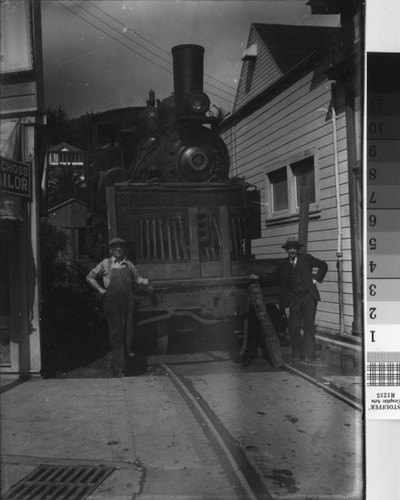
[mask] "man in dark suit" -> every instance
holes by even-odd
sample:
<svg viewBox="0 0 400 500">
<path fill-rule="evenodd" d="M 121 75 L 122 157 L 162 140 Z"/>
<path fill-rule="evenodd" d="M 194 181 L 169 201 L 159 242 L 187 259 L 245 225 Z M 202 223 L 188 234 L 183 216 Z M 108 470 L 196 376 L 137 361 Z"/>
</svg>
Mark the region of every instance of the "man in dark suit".
<svg viewBox="0 0 400 500">
<path fill-rule="evenodd" d="M 320 295 L 316 286 L 317 282 L 322 283 L 328 268 L 327 263 L 308 254 L 298 254 L 302 245 L 294 237 L 290 237 L 282 247 L 288 253 L 288 258 L 282 262 L 279 270 L 281 288 L 279 302 L 279 308 L 282 312 L 289 306 L 289 328 L 292 344 L 292 361 L 299 361 L 304 358 L 307 363 L 311 363 L 315 358 L 315 319 L 317 307 L 317 303 L 320 299 Z M 304 337 L 302 337 L 300 330 L 303 325 Z"/>
</svg>

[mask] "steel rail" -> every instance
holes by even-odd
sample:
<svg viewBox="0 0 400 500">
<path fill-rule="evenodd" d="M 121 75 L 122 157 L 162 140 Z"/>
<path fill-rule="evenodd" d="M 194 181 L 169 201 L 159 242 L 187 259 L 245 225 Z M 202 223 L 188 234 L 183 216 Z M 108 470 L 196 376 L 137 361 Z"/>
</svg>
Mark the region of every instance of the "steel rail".
<svg viewBox="0 0 400 500">
<path fill-rule="evenodd" d="M 284 362 L 283 368 L 287 371 L 299 376 L 304 379 L 328 393 L 334 397 L 344 402 L 358 411 L 363 412 L 363 404 L 354 397 L 345 394 L 345 391 L 342 391 L 329 381 L 325 381 L 323 378 L 319 379 L 308 374 L 303 371 L 285 363 Z M 220 357 L 220 361 L 231 361 L 227 359 L 214 355 L 210 353 L 205 353 L 213 362 L 217 361 Z M 193 364 L 193 361 L 190 361 L 189 364 Z M 180 364 L 184 364 L 181 361 Z"/>
<path fill-rule="evenodd" d="M 324 381 L 323 379 L 318 379 L 309 375 L 306 373 L 294 367 L 287 364 L 282 365 L 286 370 L 295 374 L 303 378 L 338 399 L 344 402 L 358 411 L 363 412 L 363 405 L 353 398 L 348 396 L 338 389 L 332 384 L 328 381 Z"/>
<path fill-rule="evenodd" d="M 363 404 L 356 399 L 349 395 L 348 396 L 340 389 L 335 387 L 335 385 L 328 381 L 324 381 L 324 378 L 319 379 L 308 374 L 303 371 L 285 363 L 283 365 L 284 369 L 297 375 L 308 381 L 338 399 L 342 401 L 361 412 L 363 412 Z M 213 361 L 216 361 L 215 357 L 212 357 Z M 220 361 L 224 360 L 222 357 Z M 206 354 L 211 357 L 207 352 Z"/>
<path fill-rule="evenodd" d="M 159 365 L 164 369 L 182 396 L 188 404 L 189 407 L 200 422 L 204 431 L 204 425 L 213 441 L 212 444 L 217 447 L 218 451 L 225 459 L 230 472 L 233 474 L 237 482 L 245 495 L 246 500 L 258 500 L 259 498 L 253 490 L 235 458 L 216 427 L 201 406 L 197 399 L 180 378 L 169 366 L 165 364 Z M 265 500 L 272 500 L 272 496 L 265 490 L 262 498 Z M 238 498 L 243 498 L 240 492 L 236 491 Z"/>
<path fill-rule="evenodd" d="M 246 452 L 229 433 L 217 416 L 213 422 L 213 411 L 208 407 L 207 403 L 189 382 L 175 372 L 168 362 L 159 364 L 168 375 L 186 402 L 203 429 L 215 451 L 226 463 L 221 462 L 225 469 L 228 477 L 232 474 L 248 500 L 272 500 L 272 496 L 257 466 L 248 459 Z M 317 378 L 289 365 L 284 364 L 282 368 L 296 376 L 300 377 L 356 410 L 363 412 L 363 405 L 357 399 L 323 378 Z M 224 357 L 208 351 L 203 353 L 210 358 L 210 362 L 203 359 L 202 363 L 221 361 L 230 361 Z M 187 363 L 181 360 L 178 365 L 197 363 L 192 360 Z M 242 498 L 239 491 L 234 488 L 238 498 Z"/>
</svg>

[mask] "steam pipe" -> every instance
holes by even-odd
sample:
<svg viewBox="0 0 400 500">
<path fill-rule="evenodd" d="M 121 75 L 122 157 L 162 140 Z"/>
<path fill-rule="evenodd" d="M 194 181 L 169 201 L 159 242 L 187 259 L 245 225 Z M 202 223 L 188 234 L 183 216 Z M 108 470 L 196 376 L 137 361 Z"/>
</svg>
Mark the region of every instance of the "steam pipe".
<svg viewBox="0 0 400 500">
<path fill-rule="evenodd" d="M 337 225 L 338 230 L 337 239 L 336 262 L 338 281 L 338 296 L 339 318 L 339 335 L 344 335 L 344 315 L 343 294 L 343 290 L 342 286 L 343 282 L 342 275 L 342 259 L 343 255 L 342 246 L 342 232 L 341 209 L 340 193 L 339 170 L 338 150 L 337 127 L 337 117 L 335 107 L 335 94 L 334 90 L 336 81 L 331 81 L 332 95 L 331 112 L 325 109 L 319 109 L 329 113 L 331 118 L 332 125 L 333 141 L 334 164 L 335 178 Z"/>
<path fill-rule="evenodd" d="M 337 251 L 336 253 L 337 257 L 341 258 L 343 254 L 342 251 L 342 236 L 341 213 L 340 188 L 339 176 L 339 172 L 337 138 L 337 117 L 335 108 L 332 104 L 331 118 L 333 130 L 333 142 L 334 154 L 335 176 L 336 199 L 337 213 L 338 236 L 337 243 Z"/>
<path fill-rule="evenodd" d="M 334 163 L 335 167 L 336 204 L 337 206 L 337 227 L 338 225 L 337 248 L 336 255 L 337 259 L 336 263 L 338 278 L 338 293 L 339 299 L 338 303 L 339 307 L 339 333 L 342 337 L 344 333 L 344 314 L 343 293 L 342 256 L 343 258 L 342 243 L 342 235 L 341 210 L 340 191 L 339 170 L 337 128 L 337 118 L 334 101 L 334 88 L 335 82 L 332 82 L 332 103 L 331 116 L 333 132 Z"/>
</svg>

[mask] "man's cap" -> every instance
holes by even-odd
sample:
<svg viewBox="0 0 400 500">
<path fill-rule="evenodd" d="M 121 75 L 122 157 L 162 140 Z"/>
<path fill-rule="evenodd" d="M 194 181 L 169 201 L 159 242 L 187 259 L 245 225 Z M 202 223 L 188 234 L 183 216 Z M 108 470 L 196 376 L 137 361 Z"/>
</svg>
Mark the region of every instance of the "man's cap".
<svg viewBox="0 0 400 500">
<path fill-rule="evenodd" d="M 127 245 L 126 241 L 118 237 L 111 239 L 108 244 L 109 247 L 117 246 L 119 245 L 123 245 L 123 246 Z"/>
<path fill-rule="evenodd" d="M 287 249 L 292 247 L 299 248 L 303 246 L 297 239 L 296 237 L 290 237 L 288 238 L 287 238 L 286 242 L 283 246 L 282 244 L 282 248 L 286 250 Z"/>
</svg>

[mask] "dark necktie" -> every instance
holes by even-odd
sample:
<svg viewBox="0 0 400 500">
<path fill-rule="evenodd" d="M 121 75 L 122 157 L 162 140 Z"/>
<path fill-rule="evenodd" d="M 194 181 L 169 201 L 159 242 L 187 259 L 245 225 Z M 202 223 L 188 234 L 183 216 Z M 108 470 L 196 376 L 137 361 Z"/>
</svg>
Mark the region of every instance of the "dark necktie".
<svg viewBox="0 0 400 500">
<path fill-rule="evenodd" d="M 296 267 L 296 263 L 295 259 L 293 259 L 292 258 L 291 263 L 294 268 Z"/>
</svg>

